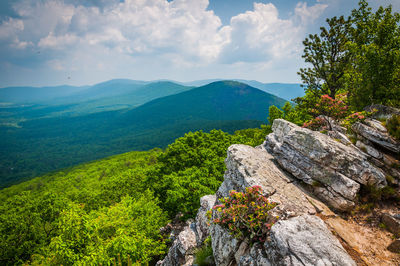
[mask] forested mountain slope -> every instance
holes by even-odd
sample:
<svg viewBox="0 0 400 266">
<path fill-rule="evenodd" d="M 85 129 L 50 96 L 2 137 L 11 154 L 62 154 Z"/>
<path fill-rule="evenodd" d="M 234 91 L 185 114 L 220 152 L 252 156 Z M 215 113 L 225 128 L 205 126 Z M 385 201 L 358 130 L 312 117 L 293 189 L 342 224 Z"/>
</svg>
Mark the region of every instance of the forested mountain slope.
<svg viewBox="0 0 400 266">
<path fill-rule="evenodd" d="M 0 170 L 1 182 L 3 186 L 19 180 L 29 178 L 49 171 L 108 156 L 133 150 L 146 150 L 156 147 L 164 147 L 175 139 L 190 131 L 220 129 L 229 132 L 245 128 L 256 127 L 267 121 L 269 105 L 282 106 L 286 101 L 239 82 L 224 81 L 214 83 L 177 94 L 154 100 L 135 108 L 95 113 L 87 115 L 68 117 L 58 117 L 28 120 L 20 123 L 20 127 L 0 127 Z"/>
</svg>

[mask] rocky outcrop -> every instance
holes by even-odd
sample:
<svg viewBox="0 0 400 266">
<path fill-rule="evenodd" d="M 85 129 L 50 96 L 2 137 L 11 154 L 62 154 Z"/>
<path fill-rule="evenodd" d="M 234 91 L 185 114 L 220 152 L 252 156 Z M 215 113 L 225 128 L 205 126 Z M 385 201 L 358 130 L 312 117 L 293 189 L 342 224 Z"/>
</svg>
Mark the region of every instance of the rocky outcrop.
<svg viewBox="0 0 400 266">
<path fill-rule="evenodd" d="M 384 172 L 371 164 L 365 154 L 353 146 L 349 146 L 335 140 L 324 134 L 300 127 L 285 120 L 281 119 L 276 119 L 273 124 L 272 128 L 273 132 L 267 136 L 264 146 L 275 158 L 280 165 L 286 170 L 302 181 L 314 187 L 313 190 L 316 196 L 334 208 L 340 210 L 348 210 L 354 207 L 357 195 L 360 189 L 360 185 L 367 185 L 381 188 L 387 185 Z"/>
<path fill-rule="evenodd" d="M 205 195 L 207 196 L 203 196 L 200 200 L 200 207 L 196 216 L 196 229 L 198 236 L 197 243 L 199 247 L 209 235 L 209 221 L 207 216 L 207 212 L 213 207 L 216 201 L 216 196 L 214 195 Z"/>
<path fill-rule="evenodd" d="M 395 140 L 388 134 L 387 130 L 383 127 L 379 121 L 371 119 L 365 119 L 364 123 L 358 122 L 352 126 L 352 130 L 369 141 L 390 151 L 396 153 L 400 153 L 400 143 Z"/>
<path fill-rule="evenodd" d="M 275 265 L 344 265 L 356 265 L 343 248 L 339 241 L 331 233 L 323 221 L 316 216 L 306 215 L 301 216 L 279 221 L 271 228 L 271 240 L 265 243 L 266 251 L 269 260 Z"/>
<path fill-rule="evenodd" d="M 400 185 L 400 142 L 391 137 L 381 122 L 374 119 L 368 118 L 363 121 L 355 123 L 352 127 L 352 130 L 355 134 L 356 142 L 356 146 L 369 157 L 369 161 L 382 170 L 385 174 L 388 182 L 395 185 Z M 400 110 L 393 108 L 378 105 L 379 111 L 373 116 L 382 119 L 390 118 L 393 114 L 400 114 Z"/>
<path fill-rule="evenodd" d="M 227 168 L 224 176 L 224 180 L 217 192 L 218 198 L 225 197 L 229 195 L 230 190 L 234 190 L 244 192 L 247 187 L 258 185 L 262 187 L 263 191 L 267 194 L 272 194 L 269 200 L 279 203 L 277 207 L 273 209 L 273 214 L 285 218 L 297 216 L 304 213 L 311 214 L 315 214 L 319 211 L 323 211 L 332 214 L 327 207 L 310 196 L 304 193 L 300 187 L 296 186 L 297 181 L 292 177 L 281 170 L 274 162 L 274 157 L 261 147 L 257 149 L 246 145 L 233 145 L 228 148 L 227 157 L 225 161 Z"/>
<path fill-rule="evenodd" d="M 232 265 L 232 263 L 239 265 L 336 265 L 356 265 L 323 222 L 316 214 L 329 217 L 334 215 L 329 208 L 303 190 L 297 181 L 281 170 L 276 164 L 271 154 L 261 147 L 257 149 L 244 145 L 232 145 L 228 150 L 226 162 L 227 170 L 224 176 L 224 181 L 217 192 L 218 198 L 228 196 L 229 190 L 244 191 L 246 187 L 257 185 L 261 186 L 264 192 L 271 195 L 270 200 L 279 204 L 272 210 L 271 215 L 280 215 L 280 221 L 272 227 L 270 241 L 267 241 L 264 247 L 257 245 L 250 247 L 246 242 L 240 241 L 232 237 L 227 230 L 217 225 L 211 225 L 210 231 L 215 261 L 217 265 Z M 215 211 L 212 215 L 218 215 Z M 300 246 L 303 241 L 303 247 Z"/>
<path fill-rule="evenodd" d="M 157 266 L 170 266 L 193 265 L 195 257 L 194 256 L 196 248 L 200 247 L 209 234 L 209 230 L 208 219 L 206 214 L 214 205 L 216 201 L 216 195 L 205 195 L 200 200 L 200 207 L 196 216 L 196 220 L 193 222 L 189 221 L 183 229 L 178 235 L 174 241 L 166 257 L 162 260 L 157 262 Z"/>
<path fill-rule="evenodd" d="M 388 251 L 389 250 L 392 252 L 396 253 L 400 253 L 400 239 L 398 239 L 394 240 L 388 247 Z"/>
<path fill-rule="evenodd" d="M 192 265 L 194 261 L 194 252 L 197 245 L 196 231 L 194 223 L 189 223 L 179 234 L 173 243 L 166 257 L 162 261 L 158 261 L 157 264 L 159 266 L 186 265 Z"/>
<path fill-rule="evenodd" d="M 400 237 L 400 219 L 399 215 L 395 216 L 390 214 L 383 214 L 381 218 L 382 222 L 390 232 L 392 232 L 395 236 Z"/>
<path fill-rule="evenodd" d="M 367 106 L 365 109 L 365 111 L 374 113 L 371 116 L 377 119 L 387 119 L 391 117 L 393 116 L 391 115 L 400 115 L 400 110 L 396 108 L 391 107 L 378 104 L 373 104 L 375 105 Z"/>
<path fill-rule="evenodd" d="M 326 203 L 338 210 L 349 210 L 355 206 L 360 189 L 364 186 L 371 186 L 380 189 L 387 185 L 387 179 L 392 183 L 388 177 L 389 172 L 396 178 L 397 168 L 392 166 L 398 164 L 398 154 L 388 148 L 391 142 L 387 140 L 384 145 L 373 140 L 372 136 L 376 138 L 387 133 L 378 120 L 367 119 L 360 125 L 355 126 L 358 135 L 356 145 L 352 144 L 339 126 L 335 126 L 327 135 L 299 127 L 282 119 L 276 119 L 272 125 L 273 133 L 267 136 L 264 144 L 256 148 L 244 145 L 233 145 L 228 148 L 226 162 L 227 169 L 224 175 L 224 180 L 215 195 L 203 196 L 200 201 L 201 206 L 197 214 L 195 222 L 189 223 L 177 237 L 164 260 L 159 261 L 157 265 L 192 265 L 195 260 L 195 250 L 200 247 L 206 238 L 210 235 L 215 265 L 236 265 L 353 265 L 398 265 L 400 261 L 392 252 L 398 252 L 400 241 L 391 239 L 391 234 L 382 230 L 378 232 L 372 228 L 365 228 L 361 225 L 347 221 L 339 217 L 327 207 Z M 279 216 L 278 222 L 273 225 L 266 242 L 250 245 L 247 239 L 235 239 L 227 229 L 215 224 L 210 225 L 206 213 L 217 203 L 220 198 L 229 196 L 231 190 L 242 192 L 248 187 L 259 185 L 270 201 L 278 203 L 276 207 L 270 211 L 270 215 Z M 383 216 L 382 221 L 397 232 L 397 215 L 391 215 L 389 220 Z M 361 134 L 359 129 L 368 127 L 369 134 Z M 218 218 L 218 212 L 212 210 L 212 218 Z M 385 138 L 379 137 L 380 142 Z"/>
</svg>

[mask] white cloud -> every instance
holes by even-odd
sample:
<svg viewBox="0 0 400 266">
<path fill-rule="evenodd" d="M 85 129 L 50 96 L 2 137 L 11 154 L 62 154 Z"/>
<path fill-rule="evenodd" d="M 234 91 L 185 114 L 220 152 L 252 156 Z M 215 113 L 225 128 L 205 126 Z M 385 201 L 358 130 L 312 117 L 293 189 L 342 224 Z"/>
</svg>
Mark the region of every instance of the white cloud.
<svg viewBox="0 0 400 266">
<path fill-rule="evenodd" d="M 0 40 L 15 39 L 19 32 L 23 31 L 24 27 L 24 22 L 20 19 L 9 18 L 8 20 L 3 21 L 0 26 Z"/>
<path fill-rule="evenodd" d="M 22 0 L 15 2 L 14 7 L 18 17 L 0 21 L 0 48 L 5 45 L 19 54 L 14 64 L 23 65 L 22 55 L 36 64 L 35 69 L 42 67 L 44 72 L 46 67 L 53 71 L 81 73 L 84 77 L 98 75 L 113 78 L 116 73 L 140 74 L 137 79 L 173 78 L 173 74 L 187 77 L 189 72 L 194 73 L 197 69 L 213 71 L 224 77 L 224 69 L 233 73 L 259 73 L 280 60 L 289 60 L 300 56 L 301 44 L 308 25 L 320 16 L 326 7 L 323 3 L 309 6 L 305 3 L 298 3 L 291 17 L 284 19 L 280 18 L 277 8 L 272 4 L 254 3 L 254 10 L 240 14 L 232 18 L 229 25 L 223 27 L 220 18 L 212 11 L 208 9 L 209 0 L 125 0 L 124 2 L 99 0 L 45 0 L 41 1 Z M 12 51 L 9 57 L 0 60 L 13 63 L 14 57 Z M 4 52 L 0 55 L 6 57 L 8 53 Z"/>
<path fill-rule="evenodd" d="M 296 6 L 294 16 L 288 19 L 283 19 L 279 18 L 279 13 L 276 7 L 272 4 L 254 3 L 254 10 L 236 16 L 232 18 L 230 24 L 225 30 L 229 31 L 231 39 L 229 43 L 225 48 L 221 58 L 223 62 L 230 63 L 237 61 L 250 62 L 259 62 L 285 58 L 294 54 L 298 54 L 301 49 L 301 43 L 308 24 L 318 18 L 326 7 L 326 5 L 318 4 L 308 7 L 306 3 L 300 3 Z"/>
<path fill-rule="evenodd" d="M 78 39 L 76 35 L 68 33 L 63 35 L 55 36 L 54 36 L 53 32 L 50 32 L 49 35 L 44 38 L 40 39 L 40 40 L 37 45 L 40 48 L 49 48 L 58 50 L 63 49 L 64 49 L 69 46 L 77 43 Z"/>
</svg>

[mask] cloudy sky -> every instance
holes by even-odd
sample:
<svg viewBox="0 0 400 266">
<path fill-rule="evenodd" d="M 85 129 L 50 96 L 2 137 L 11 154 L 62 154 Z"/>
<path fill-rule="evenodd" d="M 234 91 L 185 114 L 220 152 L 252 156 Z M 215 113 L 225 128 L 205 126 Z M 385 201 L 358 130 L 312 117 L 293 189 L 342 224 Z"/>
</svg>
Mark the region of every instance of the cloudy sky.
<svg viewBox="0 0 400 266">
<path fill-rule="evenodd" d="M 0 87 L 23 85 L 32 85 L 36 86 L 65 84 L 78 85 L 92 84 L 115 78 L 125 78 L 141 80 L 171 79 L 181 81 L 217 78 L 233 78 L 252 79 L 264 82 L 298 82 L 297 70 L 303 65 L 302 54 L 302 41 L 307 34 L 317 32 L 327 17 L 338 15 L 348 15 L 352 9 L 357 7 L 357 0 L 259 0 L 255 2 L 250 0 L 60 0 L 0 0 Z M 375 9 L 379 4 L 385 6 L 391 3 L 396 12 L 400 12 L 400 0 L 371 0 L 370 5 Z"/>
</svg>

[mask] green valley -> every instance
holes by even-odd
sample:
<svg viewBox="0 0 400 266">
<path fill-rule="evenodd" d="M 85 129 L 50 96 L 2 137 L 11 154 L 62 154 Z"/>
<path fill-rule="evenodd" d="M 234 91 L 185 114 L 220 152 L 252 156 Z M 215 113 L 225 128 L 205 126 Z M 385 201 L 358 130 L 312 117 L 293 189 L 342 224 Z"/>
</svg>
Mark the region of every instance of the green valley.
<svg viewBox="0 0 400 266">
<path fill-rule="evenodd" d="M 184 217 L 192 217 L 199 206 L 199 198 L 204 195 L 214 193 L 223 180 L 224 162 L 227 147 L 235 143 L 242 143 L 256 145 L 262 142 L 269 128 L 244 130 L 232 135 L 216 130 L 207 133 L 199 132 L 189 133 L 168 146 L 166 150 L 155 149 L 144 152 L 135 151 L 80 165 L 45 175 L 0 191 L 0 264 L 7 265 L 30 263 L 35 265 L 110 264 L 119 259 L 125 263 L 129 261 L 144 264 L 153 261 L 166 252 L 167 236 L 162 235 L 158 229 L 163 226 L 180 211 Z"/>
<path fill-rule="evenodd" d="M 133 150 L 147 150 L 157 147 L 164 147 L 188 131 L 203 130 L 207 132 L 213 129 L 221 129 L 232 134 L 235 130 L 258 127 L 267 121 L 269 106 L 274 105 L 282 107 L 285 100 L 242 83 L 230 81 L 220 81 L 196 88 L 191 88 L 167 82 L 151 83 L 135 89 L 128 94 L 118 96 L 134 104 L 136 98 L 136 104 L 147 102 L 137 107 L 130 107 L 117 110 L 88 113 L 84 111 L 77 112 L 76 115 L 53 115 L 66 110 L 58 106 L 49 106 L 36 111 L 32 110 L 28 111 L 24 115 L 25 120 L 20 121 L 17 127 L 0 127 L 0 168 L 1 186 L 6 186 L 47 172 L 100 158 Z M 91 105 L 82 104 L 80 108 L 79 104 L 70 107 L 82 109 Z M 168 96 L 152 100 L 157 95 L 164 95 Z"/>
</svg>

